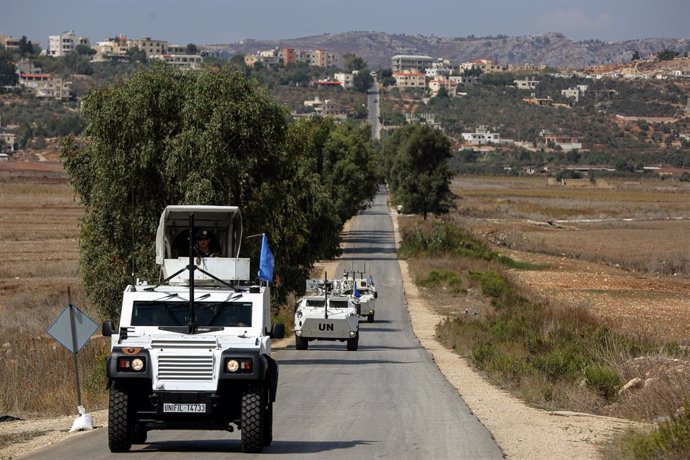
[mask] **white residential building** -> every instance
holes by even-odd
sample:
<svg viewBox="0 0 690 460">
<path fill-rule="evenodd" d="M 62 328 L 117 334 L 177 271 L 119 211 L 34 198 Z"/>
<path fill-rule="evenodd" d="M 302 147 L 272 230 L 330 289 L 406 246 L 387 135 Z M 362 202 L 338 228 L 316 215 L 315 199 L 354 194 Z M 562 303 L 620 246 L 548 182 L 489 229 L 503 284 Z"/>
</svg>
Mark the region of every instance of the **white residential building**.
<svg viewBox="0 0 690 460">
<path fill-rule="evenodd" d="M 528 79 L 520 80 L 514 80 L 515 85 L 519 89 L 534 89 L 538 86 L 539 82 L 533 78 L 526 78 Z"/>
<path fill-rule="evenodd" d="M 352 88 L 354 84 L 354 77 L 359 71 L 354 71 L 351 73 L 334 73 L 333 79 L 341 83 L 342 87 L 348 89 Z"/>
<path fill-rule="evenodd" d="M 336 115 L 340 112 L 338 105 L 333 101 L 329 99 L 321 100 L 318 96 L 311 100 L 304 101 L 304 106 L 313 108 L 314 112 L 323 116 Z"/>
<path fill-rule="evenodd" d="M 7 132 L 0 132 L 0 141 L 4 142 L 4 152 L 12 153 L 16 151 L 16 134 Z"/>
<path fill-rule="evenodd" d="M 200 69 L 203 63 L 203 57 L 199 55 L 181 54 L 165 54 L 161 55 L 156 55 L 152 56 L 152 59 L 160 60 L 172 65 L 176 66 L 180 68 L 189 69 Z"/>
<path fill-rule="evenodd" d="M 561 90 L 561 95 L 565 97 L 566 98 L 574 99 L 575 103 L 579 101 L 580 91 L 576 88 L 568 88 L 570 89 L 565 89 Z"/>
<path fill-rule="evenodd" d="M 428 84 L 432 97 L 437 96 L 441 88 L 445 89 L 447 95 L 451 97 L 455 97 L 457 93 L 458 80 L 456 80 L 441 78 L 430 80 Z"/>
<path fill-rule="evenodd" d="M 493 143 L 500 143 L 500 134 L 490 132 L 485 126 L 481 125 L 473 132 L 463 132 L 462 135 L 463 139 L 467 144 L 476 145 L 481 145 Z"/>
<path fill-rule="evenodd" d="M 77 46 L 80 45 L 91 46 L 88 37 L 77 36 L 72 30 L 58 35 L 49 35 L 49 42 L 48 55 L 55 57 L 64 56 L 73 52 L 75 52 Z"/>
</svg>

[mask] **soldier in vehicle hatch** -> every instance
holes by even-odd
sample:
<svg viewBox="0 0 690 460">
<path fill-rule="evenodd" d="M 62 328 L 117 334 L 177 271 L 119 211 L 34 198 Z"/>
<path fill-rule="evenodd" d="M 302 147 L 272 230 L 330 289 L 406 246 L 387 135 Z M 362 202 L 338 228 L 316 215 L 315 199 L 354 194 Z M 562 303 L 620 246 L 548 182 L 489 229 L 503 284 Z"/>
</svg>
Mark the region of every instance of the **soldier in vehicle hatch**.
<svg viewBox="0 0 690 460">
<path fill-rule="evenodd" d="M 203 229 L 198 231 L 195 235 L 195 244 L 194 248 L 195 256 L 200 257 L 214 257 L 218 255 L 211 248 L 210 233 L 206 230 Z"/>
</svg>

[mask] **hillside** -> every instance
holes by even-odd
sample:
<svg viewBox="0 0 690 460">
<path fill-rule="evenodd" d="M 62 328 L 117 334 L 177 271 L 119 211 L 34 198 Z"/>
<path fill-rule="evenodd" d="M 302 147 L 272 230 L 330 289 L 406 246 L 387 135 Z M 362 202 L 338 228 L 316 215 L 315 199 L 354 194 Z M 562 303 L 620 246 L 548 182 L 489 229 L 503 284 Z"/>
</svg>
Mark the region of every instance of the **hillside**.
<svg viewBox="0 0 690 460">
<path fill-rule="evenodd" d="M 494 37 L 447 37 L 355 31 L 351 32 L 270 41 L 246 40 L 239 43 L 213 46 L 227 56 L 238 53 L 250 54 L 262 50 L 289 47 L 300 49 L 312 49 L 321 48 L 338 54 L 353 53 L 364 58 L 373 69 L 390 67 L 390 57 L 397 54 L 419 54 L 461 62 L 482 58 L 487 58 L 503 64 L 523 64 L 527 63 L 557 67 L 583 68 L 594 65 L 617 64 L 629 61 L 636 50 L 642 58 L 669 49 L 684 53 L 690 50 L 690 38 L 677 39 L 651 38 L 614 42 L 605 42 L 597 40 L 574 41 L 559 33 L 513 37 L 500 36 Z"/>
</svg>

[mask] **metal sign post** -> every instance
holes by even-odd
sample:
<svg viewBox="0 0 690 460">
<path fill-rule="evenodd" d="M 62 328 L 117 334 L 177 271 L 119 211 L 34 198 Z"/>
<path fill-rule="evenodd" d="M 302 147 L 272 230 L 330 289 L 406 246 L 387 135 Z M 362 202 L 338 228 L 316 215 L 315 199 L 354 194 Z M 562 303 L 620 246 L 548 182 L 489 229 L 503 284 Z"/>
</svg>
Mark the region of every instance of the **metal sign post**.
<svg viewBox="0 0 690 460">
<path fill-rule="evenodd" d="M 72 304 L 70 292 L 68 287 L 68 306 L 64 308 L 48 329 L 48 333 L 64 347 L 72 353 L 75 372 L 78 406 L 81 406 L 81 396 L 77 354 L 98 328 L 97 324 L 76 306 Z"/>
</svg>

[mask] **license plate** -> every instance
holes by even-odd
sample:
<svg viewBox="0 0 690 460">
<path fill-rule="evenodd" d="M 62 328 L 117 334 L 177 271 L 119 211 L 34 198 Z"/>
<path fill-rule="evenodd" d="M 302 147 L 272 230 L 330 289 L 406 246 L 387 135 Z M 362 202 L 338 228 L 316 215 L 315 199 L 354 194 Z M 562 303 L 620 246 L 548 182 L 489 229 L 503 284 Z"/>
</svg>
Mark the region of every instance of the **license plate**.
<svg viewBox="0 0 690 460">
<path fill-rule="evenodd" d="M 166 413 L 206 413 L 206 404 L 184 404 L 164 403 L 163 411 Z"/>
</svg>

